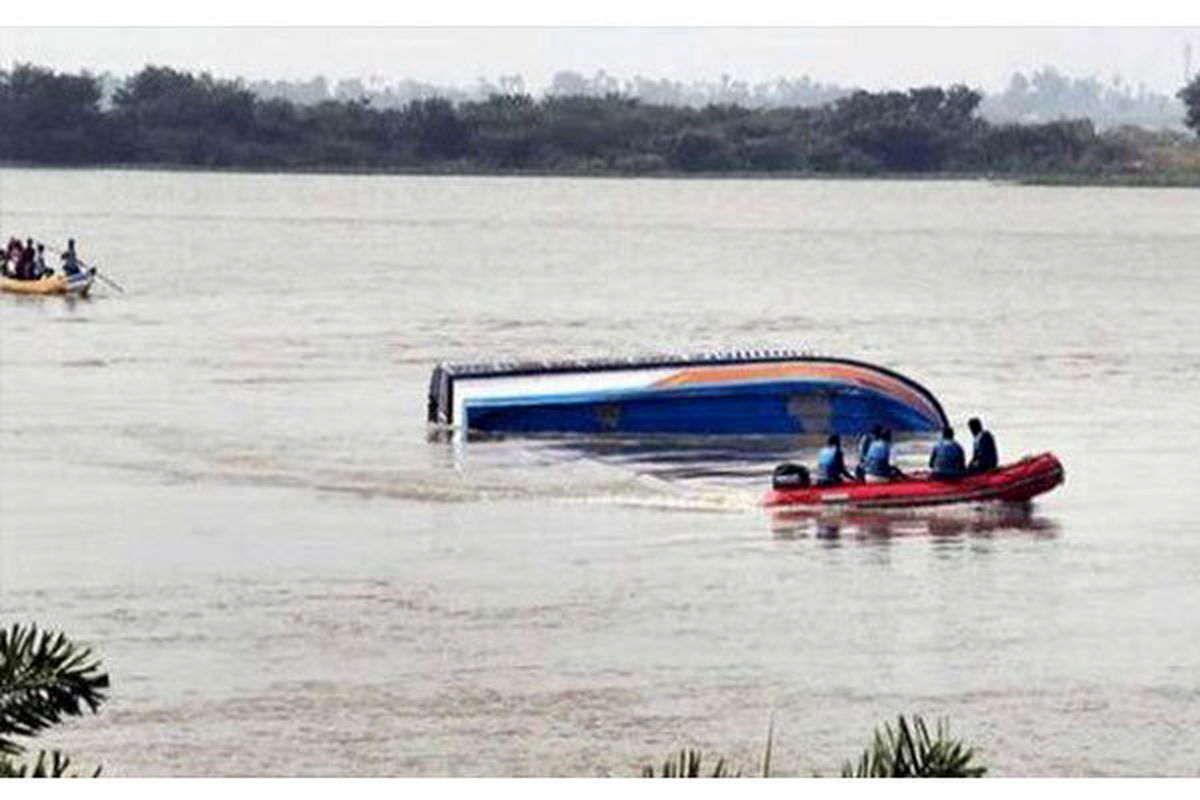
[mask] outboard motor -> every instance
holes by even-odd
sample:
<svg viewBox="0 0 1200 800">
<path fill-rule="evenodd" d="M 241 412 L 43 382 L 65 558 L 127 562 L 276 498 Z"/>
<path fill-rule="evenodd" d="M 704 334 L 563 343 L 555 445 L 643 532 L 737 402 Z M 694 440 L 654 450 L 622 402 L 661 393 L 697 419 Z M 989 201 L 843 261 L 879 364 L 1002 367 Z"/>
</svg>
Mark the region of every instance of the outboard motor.
<svg viewBox="0 0 1200 800">
<path fill-rule="evenodd" d="M 779 490 L 784 490 L 809 487 L 811 483 L 809 471 L 805 466 L 792 463 L 783 463 L 774 469 L 772 481 L 772 488 Z"/>
</svg>

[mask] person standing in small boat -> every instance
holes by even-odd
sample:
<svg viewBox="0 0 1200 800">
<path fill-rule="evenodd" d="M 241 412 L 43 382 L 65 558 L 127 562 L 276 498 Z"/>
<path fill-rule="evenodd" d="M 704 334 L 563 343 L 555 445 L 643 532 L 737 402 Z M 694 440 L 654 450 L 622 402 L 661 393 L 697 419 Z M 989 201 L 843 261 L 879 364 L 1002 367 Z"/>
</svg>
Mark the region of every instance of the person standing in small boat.
<svg viewBox="0 0 1200 800">
<path fill-rule="evenodd" d="M 69 277 L 80 273 L 81 271 L 75 248 L 75 239 L 69 239 L 67 249 L 61 256 L 64 274 Z"/>
<path fill-rule="evenodd" d="M 903 477 L 903 473 L 891 463 L 891 431 L 887 429 L 882 429 L 878 437 L 874 437 L 868 449 L 863 465 L 865 476 L 865 481 L 871 483 L 884 482 Z"/>
<path fill-rule="evenodd" d="M 968 474 L 977 474 L 998 468 L 998 454 L 993 435 L 983 427 L 980 419 L 972 417 L 968 422 L 968 427 L 973 437 L 973 454 L 967 469 Z"/>
<path fill-rule="evenodd" d="M 955 440 L 953 428 L 946 425 L 943 429 L 941 439 L 935 444 L 930 455 L 929 464 L 932 478 L 938 480 L 952 480 L 960 478 L 966 474 L 965 459 L 965 454 L 962 448 Z"/>
<path fill-rule="evenodd" d="M 844 480 L 854 480 L 853 476 L 846 468 L 839 434 L 834 434 L 828 437 L 827 445 L 819 451 L 817 465 L 817 486 L 830 486 L 839 484 Z"/>
</svg>

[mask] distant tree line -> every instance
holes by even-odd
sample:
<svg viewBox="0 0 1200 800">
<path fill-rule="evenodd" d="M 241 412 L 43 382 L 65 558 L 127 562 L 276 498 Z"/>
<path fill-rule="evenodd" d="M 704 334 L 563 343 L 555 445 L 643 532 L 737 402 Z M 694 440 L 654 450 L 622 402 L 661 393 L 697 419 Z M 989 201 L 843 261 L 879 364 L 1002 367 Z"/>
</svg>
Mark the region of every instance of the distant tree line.
<svg viewBox="0 0 1200 800">
<path fill-rule="evenodd" d="M 984 94 L 978 113 L 989 122 L 1044 122 L 1067 118 L 1089 118 L 1102 130 L 1128 125 L 1164 129 L 1181 130 L 1183 111 L 1177 99 L 1114 75 L 1107 83 L 1095 77 L 1072 78 L 1049 66 L 1029 73 L 1015 72 L 1004 91 Z M 752 109 L 822 106 L 853 93 L 853 88 L 813 81 L 809 76 L 750 82 L 723 75 L 718 81 L 702 80 L 682 81 L 636 75 L 632 78 L 618 78 L 601 69 L 590 75 L 568 70 L 556 72 L 543 94 L 600 98 L 615 94 L 647 104 L 701 108 L 710 105 L 736 105 Z M 473 86 L 445 86 L 410 80 L 388 82 L 378 76 L 367 79 L 345 78 L 332 83 L 320 76 L 305 80 L 256 80 L 247 82 L 247 88 L 262 99 L 284 98 L 300 104 L 314 104 L 328 99 L 369 100 L 373 108 L 398 108 L 415 99 L 442 97 L 456 103 L 485 100 L 492 95 L 532 94 L 521 75 L 502 75 L 495 81 L 480 78 Z M 106 98 L 113 93 L 106 86 L 119 83 L 115 77 L 105 74 Z"/>
<path fill-rule="evenodd" d="M 145 164 L 219 168 L 300 169 L 325 168 L 456 171 L 533 171 L 629 174 L 687 172 L 923 173 L 945 171 L 1004 173 L 1095 171 L 1118 168 L 1135 156 L 1123 139 L 1102 134 L 1086 119 L 1027 124 L 987 122 L 977 114 L 982 94 L 963 86 L 880 92 L 856 91 L 815 107 L 750 108 L 739 104 L 711 104 L 700 108 L 648 103 L 613 92 L 600 96 L 553 92 L 536 99 L 512 83 L 485 99 L 455 102 L 434 96 L 411 100 L 400 107 L 378 108 L 364 99 L 327 99 L 307 104 L 255 95 L 245 84 L 151 65 L 123 82 L 104 104 L 102 81 L 88 74 L 63 74 L 29 64 L 0 72 L 0 161 L 39 164 Z"/>
<path fill-rule="evenodd" d="M 1005 91 L 986 95 L 980 107 L 981 116 L 993 122 L 1037 122 L 1063 118 L 1089 118 L 1102 130 L 1126 125 L 1181 130 L 1183 109 L 1175 97 L 1151 91 L 1143 84 L 1134 85 L 1115 74 L 1107 84 L 1095 77 L 1071 78 L 1049 66 L 1026 75 L 1020 72 L 1014 73 Z"/>
</svg>

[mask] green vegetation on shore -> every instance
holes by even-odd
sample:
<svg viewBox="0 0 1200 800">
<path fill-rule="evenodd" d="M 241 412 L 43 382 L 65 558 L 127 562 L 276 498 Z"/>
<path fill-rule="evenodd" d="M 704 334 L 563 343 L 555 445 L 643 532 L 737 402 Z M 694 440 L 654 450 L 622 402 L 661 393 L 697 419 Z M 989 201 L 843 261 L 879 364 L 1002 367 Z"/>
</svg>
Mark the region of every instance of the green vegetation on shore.
<svg viewBox="0 0 1200 800">
<path fill-rule="evenodd" d="M 821 107 L 751 109 L 729 104 L 694 108 L 647 104 L 614 94 L 606 97 L 502 95 L 457 104 L 438 98 L 415 100 L 400 108 L 374 109 L 368 102 L 331 100 L 310 105 L 257 97 L 240 83 L 158 67 L 146 67 L 117 90 L 109 107 L 102 107 L 100 81 L 88 74 L 62 74 L 27 64 L 0 73 L 0 162 L 66 166 L 165 166 L 206 169 L 372 171 L 423 173 L 625 175 L 986 176 L 1061 182 L 1099 182 L 1200 185 L 1200 147 L 1185 134 L 1122 129 L 1100 133 L 1089 120 L 1066 120 L 1036 124 L 991 124 L 977 115 L 981 94 L 964 86 L 915 88 L 905 92 L 856 92 Z"/>
</svg>

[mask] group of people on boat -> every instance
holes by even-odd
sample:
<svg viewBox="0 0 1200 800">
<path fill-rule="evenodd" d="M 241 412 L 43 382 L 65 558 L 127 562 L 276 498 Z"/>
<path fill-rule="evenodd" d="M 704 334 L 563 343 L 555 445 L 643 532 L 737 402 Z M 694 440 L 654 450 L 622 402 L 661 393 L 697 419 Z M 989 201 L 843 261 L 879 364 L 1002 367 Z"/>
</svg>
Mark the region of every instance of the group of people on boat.
<svg viewBox="0 0 1200 800">
<path fill-rule="evenodd" d="M 858 463 L 853 473 L 847 469 L 839 435 L 831 435 L 817 456 L 816 482 L 818 486 L 836 485 L 845 482 L 884 482 L 906 477 L 891 461 L 891 431 L 878 425 L 859 441 Z M 978 418 L 970 418 L 968 425 L 973 437 L 973 454 L 968 463 L 963 448 L 955 439 L 955 433 L 949 425 L 943 428 L 940 439 L 933 446 L 929 459 L 930 477 L 936 480 L 952 480 L 989 471 L 998 467 L 998 453 L 993 435 L 985 429 Z"/>
<path fill-rule="evenodd" d="M 24 243 L 14 235 L 0 254 L 0 269 L 5 277 L 20 280 L 39 280 L 54 274 L 54 270 L 47 266 L 45 258 L 45 244 L 40 242 L 35 243 L 32 238 L 27 238 Z M 60 256 L 63 273 L 69 277 L 83 271 L 76 251 L 74 239 L 70 239 L 66 250 Z"/>
</svg>

